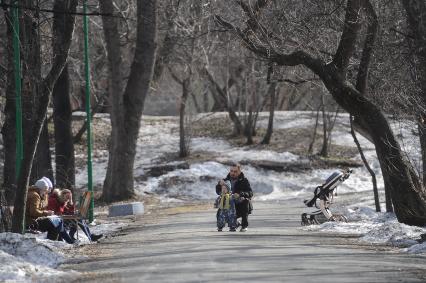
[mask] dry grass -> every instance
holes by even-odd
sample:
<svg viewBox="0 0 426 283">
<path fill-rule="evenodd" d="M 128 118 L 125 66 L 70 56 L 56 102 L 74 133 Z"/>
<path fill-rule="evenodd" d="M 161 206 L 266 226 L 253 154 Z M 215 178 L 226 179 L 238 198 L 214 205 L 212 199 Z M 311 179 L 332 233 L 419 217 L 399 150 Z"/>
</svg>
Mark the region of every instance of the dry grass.
<svg viewBox="0 0 426 283">
<path fill-rule="evenodd" d="M 310 143 L 311 143 L 313 135 L 313 129 L 311 130 L 304 128 L 275 129 L 271 138 L 270 144 L 266 145 L 260 144 L 266 132 L 266 130 L 262 128 L 256 128 L 256 134 L 253 138 L 254 143 L 248 147 L 261 150 L 268 150 L 280 152 L 290 152 L 297 155 L 303 156 L 307 156 Z M 233 125 L 232 121 L 227 117 L 215 117 L 207 120 L 200 120 L 192 126 L 192 135 L 195 137 L 200 137 L 223 138 L 235 146 L 246 146 L 247 137 L 241 136 L 232 136 Z M 358 154 L 356 147 L 344 146 L 337 145 L 332 143 L 329 149 L 329 156 L 332 158 L 352 158 Z M 317 134 L 313 149 L 314 154 L 318 153 L 321 149 L 323 136 L 321 132 L 317 129 Z"/>
</svg>

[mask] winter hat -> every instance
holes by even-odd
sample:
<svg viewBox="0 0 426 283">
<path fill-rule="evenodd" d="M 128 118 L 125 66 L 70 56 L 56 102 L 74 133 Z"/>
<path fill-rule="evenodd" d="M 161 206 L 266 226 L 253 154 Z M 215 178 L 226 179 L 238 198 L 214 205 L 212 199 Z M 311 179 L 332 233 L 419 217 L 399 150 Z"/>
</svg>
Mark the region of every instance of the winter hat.
<svg viewBox="0 0 426 283">
<path fill-rule="evenodd" d="M 48 185 L 48 187 L 50 190 L 53 189 L 53 185 L 51 181 L 48 177 L 43 177 L 42 180 L 44 180 Z"/>
<path fill-rule="evenodd" d="M 40 179 L 36 181 L 35 186 L 36 187 L 39 189 L 48 189 L 49 187 L 48 183 L 43 179 Z"/>
<path fill-rule="evenodd" d="M 229 180 L 225 180 L 224 183 L 225 186 L 227 187 L 228 191 L 231 191 L 231 182 Z"/>
</svg>

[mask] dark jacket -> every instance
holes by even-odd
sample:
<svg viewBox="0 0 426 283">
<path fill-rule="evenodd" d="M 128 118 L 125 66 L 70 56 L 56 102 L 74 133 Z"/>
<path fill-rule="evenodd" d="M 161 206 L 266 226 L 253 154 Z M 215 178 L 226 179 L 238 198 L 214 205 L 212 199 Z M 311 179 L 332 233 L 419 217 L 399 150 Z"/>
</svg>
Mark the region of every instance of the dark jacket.
<svg viewBox="0 0 426 283">
<path fill-rule="evenodd" d="M 236 182 L 232 189 L 232 193 L 236 193 L 240 195 L 241 199 L 241 201 L 240 202 L 236 201 L 236 206 L 237 214 L 240 215 L 246 211 L 250 214 L 253 208 L 251 203 L 251 199 L 253 196 L 253 192 L 249 182 L 247 178 L 246 179 L 243 173 L 241 173 L 238 177 Z M 219 196 L 221 193 L 221 186 L 217 183 L 216 190 L 216 192 Z M 228 174 L 226 178 L 223 180 L 227 180 L 231 181 L 231 178 L 229 174 Z"/>
</svg>

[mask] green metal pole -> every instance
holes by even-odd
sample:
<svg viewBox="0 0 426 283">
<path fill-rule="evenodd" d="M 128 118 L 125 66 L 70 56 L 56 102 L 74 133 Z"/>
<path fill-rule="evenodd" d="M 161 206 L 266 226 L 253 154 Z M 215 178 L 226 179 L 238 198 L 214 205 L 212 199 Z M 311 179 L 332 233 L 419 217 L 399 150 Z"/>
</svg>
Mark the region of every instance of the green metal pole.
<svg viewBox="0 0 426 283">
<path fill-rule="evenodd" d="M 88 189 L 91 193 L 91 202 L 89 210 L 89 222 L 92 222 L 94 218 L 93 216 L 94 204 L 93 188 L 92 173 L 92 143 L 91 120 L 91 116 L 90 93 L 90 74 L 89 63 L 88 48 L 89 50 L 88 41 L 88 29 L 87 6 L 87 0 L 83 0 L 83 11 L 84 15 L 83 19 L 84 39 L 84 50 L 85 72 L 85 79 L 86 83 L 85 90 L 85 100 L 87 128 L 87 161 L 88 183 Z"/>
<path fill-rule="evenodd" d="M 15 93 L 16 123 L 15 122 L 16 129 L 16 162 L 15 167 L 16 175 L 16 179 L 20 178 L 19 177 L 23 155 L 23 145 L 22 122 L 22 117 L 21 94 L 21 74 L 20 51 L 20 46 L 19 48 L 20 41 L 19 36 L 20 32 L 19 23 L 19 12 L 18 1 L 14 1 L 14 7 L 12 8 L 13 26 L 13 43 L 14 65 L 15 90 L 16 94 Z"/>
</svg>

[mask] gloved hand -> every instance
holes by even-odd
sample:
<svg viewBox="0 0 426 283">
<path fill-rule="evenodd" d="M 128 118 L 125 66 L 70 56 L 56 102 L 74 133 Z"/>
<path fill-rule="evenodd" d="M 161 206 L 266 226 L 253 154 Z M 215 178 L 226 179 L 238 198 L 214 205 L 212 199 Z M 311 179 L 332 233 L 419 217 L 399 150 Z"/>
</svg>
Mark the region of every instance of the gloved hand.
<svg viewBox="0 0 426 283">
<path fill-rule="evenodd" d="M 241 196 L 237 193 L 234 193 L 233 195 L 234 199 L 239 199 L 240 197 Z"/>
</svg>

